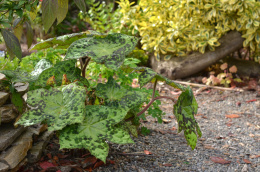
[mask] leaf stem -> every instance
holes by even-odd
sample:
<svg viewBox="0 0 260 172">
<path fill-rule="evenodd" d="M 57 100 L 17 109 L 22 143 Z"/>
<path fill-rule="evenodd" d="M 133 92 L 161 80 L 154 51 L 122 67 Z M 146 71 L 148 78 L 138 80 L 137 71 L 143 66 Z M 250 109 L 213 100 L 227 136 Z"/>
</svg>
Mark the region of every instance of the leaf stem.
<svg viewBox="0 0 260 172">
<path fill-rule="evenodd" d="M 86 68 L 91 59 L 92 58 L 88 57 L 87 58 L 83 67 L 82 71 L 82 75 L 85 79 L 85 74 Z"/>
<path fill-rule="evenodd" d="M 156 89 L 157 80 L 157 78 L 154 83 L 153 93 L 152 96 L 152 100 L 154 97 Z"/>
<path fill-rule="evenodd" d="M 163 98 L 172 100 L 175 104 L 176 102 L 177 101 L 173 98 L 168 96 L 159 96 L 157 97 L 156 97 L 152 99 L 151 100 L 144 109 L 139 112 L 136 116 L 139 116 L 143 114 L 152 104 L 155 100 L 162 99 Z M 131 117 L 127 119 L 124 121 L 129 121 L 133 119 L 133 117 Z"/>
</svg>

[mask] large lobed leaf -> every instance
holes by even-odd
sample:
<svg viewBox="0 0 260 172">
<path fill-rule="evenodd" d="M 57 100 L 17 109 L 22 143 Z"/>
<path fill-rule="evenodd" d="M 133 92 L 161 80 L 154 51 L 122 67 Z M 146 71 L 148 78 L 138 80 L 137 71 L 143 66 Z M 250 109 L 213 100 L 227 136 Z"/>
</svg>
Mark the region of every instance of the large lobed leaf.
<svg viewBox="0 0 260 172">
<path fill-rule="evenodd" d="M 77 83 L 73 83 L 68 85 L 63 86 L 58 89 L 51 88 L 50 90 L 44 89 L 43 88 L 31 91 L 28 92 L 28 97 L 27 102 L 33 109 L 25 113 L 16 124 L 21 124 L 25 126 L 30 126 L 42 122 L 46 122 L 49 126 L 48 130 L 62 130 L 65 126 L 77 123 L 82 123 L 84 116 L 86 93 L 85 88 L 79 86 L 75 84 Z"/>
<path fill-rule="evenodd" d="M 184 130 L 184 134 L 188 144 L 193 150 L 196 146 L 197 140 L 197 134 L 200 138 L 202 134 L 197 122 L 196 121 L 194 117 L 194 116 L 197 112 L 198 105 L 196 101 L 192 91 L 190 87 L 187 87 L 187 88 L 179 97 L 176 104 L 174 106 L 174 114 L 178 122 L 178 132 L 180 132 L 183 130 Z"/>
<path fill-rule="evenodd" d="M 115 34 L 111 34 L 100 36 L 95 36 L 91 38 L 84 38 L 77 41 L 71 44 L 65 57 L 65 59 L 77 59 L 88 56 L 89 57 L 94 61 L 98 63 L 104 63 L 107 67 L 112 69 L 116 69 L 122 65 L 124 61 L 126 55 L 128 55 L 134 48 L 138 40 L 138 38 L 131 36 L 126 35 L 117 33 L 113 33 Z"/>
<path fill-rule="evenodd" d="M 127 113 L 127 111 L 123 109 L 110 107 L 106 106 L 92 105 L 90 106 L 86 106 L 86 113 L 85 118 L 82 124 L 76 125 L 72 125 L 65 128 L 61 131 L 59 136 L 60 144 L 60 149 L 67 148 L 71 149 L 78 148 L 85 148 L 89 150 L 91 154 L 100 159 L 104 162 L 106 162 L 106 158 L 108 154 L 109 149 L 108 145 L 105 140 L 111 140 L 112 142 L 124 144 L 127 143 L 133 143 L 130 137 L 128 132 L 125 132 L 124 128 L 119 125 L 114 126 L 124 119 Z"/>
<path fill-rule="evenodd" d="M 102 35 L 101 33 L 94 31 L 88 30 L 90 31 L 87 31 L 79 33 L 74 33 L 61 36 L 48 39 L 37 44 L 32 47 L 31 50 L 40 50 L 52 47 L 63 49 L 64 49 L 68 48 L 71 44 L 77 40 L 88 37 L 93 37 L 95 35 Z"/>
</svg>

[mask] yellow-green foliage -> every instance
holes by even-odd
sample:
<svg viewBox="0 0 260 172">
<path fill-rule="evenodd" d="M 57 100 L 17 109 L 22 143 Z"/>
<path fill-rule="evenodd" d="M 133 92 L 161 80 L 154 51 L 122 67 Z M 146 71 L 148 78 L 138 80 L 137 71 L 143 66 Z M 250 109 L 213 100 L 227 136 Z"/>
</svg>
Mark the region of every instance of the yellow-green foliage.
<svg viewBox="0 0 260 172">
<path fill-rule="evenodd" d="M 160 60 L 160 54 L 165 54 L 165 60 L 170 59 L 172 55 L 179 56 L 185 56 L 187 52 L 196 51 L 205 52 L 206 48 L 212 51 L 214 51 L 216 47 L 220 45 L 218 41 L 224 34 L 231 30 L 236 30 L 242 33 L 243 37 L 245 38 L 244 47 L 250 47 L 251 50 L 260 53 L 260 2 L 256 0 L 140 0 L 139 5 L 131 7 L 131 5 L 128 0 L 121 0 L 119 3 L 123 14 L 122 23 L 131 24 L 137 30 L 138 30 L 142 38 L 141 42 L 144 50 L 154 50 L 157 60 Z"/>
</svg>

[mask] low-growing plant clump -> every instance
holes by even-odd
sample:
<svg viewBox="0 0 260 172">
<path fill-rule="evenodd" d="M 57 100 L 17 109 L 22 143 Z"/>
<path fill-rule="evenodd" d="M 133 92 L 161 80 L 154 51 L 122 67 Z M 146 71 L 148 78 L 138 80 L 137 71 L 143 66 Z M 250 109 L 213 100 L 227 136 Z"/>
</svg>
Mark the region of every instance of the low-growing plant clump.
<svg viewBox="0 0 260 172">
<path fill-rule="evenodd" d="M 148 115 L 156 117 L 160 123 L 161 115 L 161 111 L 157 111 L 159 108 L 159 100 L 164 98 L 172 100 L 175 103 L 173 107 L 173 112 L 178 123 L 178 132 L 183 131 L 188 144 L 193 150 L 197 142 L 197 137 L 201 137 L 201 131 L 194 117 L 197 111 L 198 106 L 192 91 L 190 87 L 184 87 L 172 81 L 153 71 L 149 68 L 136 66 L 134 60 L 126 59 L 126 56 L 133 51 L 139 38 L 118 33 L 110 34 L 103 34 L 93 31 L 85 31 L 87 32 L 60 36 L 62 37 L 52 38 L 35 45 L 32 49 L 40 50 L 55 46 L 56 49 L 60 48 L 68 50 L 63 60 L 53 65 L 44 59 L 39 61 L 30 73 L 18 70 L 0 70 L 0 72 L 6 75 L 7 79 L 0 83 L 5 88 L 9 86 L 11 88 L 14 83 L 19 82 L 29 82 L 29 91 L 27 95 L 27 103 L 30 108 L 24 113 L 16 124 L 27 126 L 33 125 L 39 123 L 47 123 L 49 131 L 56 131 L 58 137 L 61 149 L 65 148 L 69 149 L 84 148 L 90 151 L 90 153 L 105 162 L 109 151 L 109 147 L 108 142 L 120 144 L 134 143 L 130 135 L 138 137 L 139 118 L 145 118 L 144 112 L 148 109 Z M 182 93 L 177 100 L 168 96 L 160 96 L 155 92 L 157 81 L 162 81 L 171 86 L 182 91 Z M 100 73 L 88 67 L 92 66 L 103 65 L 106 67 L 102 74 L 106 79 L 99 81 Z M 137 76 L 141 88 L 135 88 L 131 87 L 131 80 Z M 155 83 L 152 91 L 142 88 L 149 82 Z M 22 109 L 23 107 L 22 101 L 14 101 L 15 105 Z M 20 94 L 16 94 L 17 99 L 21 100 Z M 143 133 L 149 133 L 146 129 L 142 128 Z M 15 89 L 11 89 L 11 93 L 15 93 Z M 142 107 L 145 101 L 147 105 Z"/>
</svg>

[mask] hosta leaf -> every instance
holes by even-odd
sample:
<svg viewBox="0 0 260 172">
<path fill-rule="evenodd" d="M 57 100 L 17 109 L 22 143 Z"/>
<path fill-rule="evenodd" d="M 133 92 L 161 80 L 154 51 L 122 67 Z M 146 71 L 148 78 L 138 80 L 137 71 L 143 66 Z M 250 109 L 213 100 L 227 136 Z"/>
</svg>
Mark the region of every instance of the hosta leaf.
<svg viewBox="0 0 260 172">
<path fill-rule="evenodd" d="M 179 97 L 176 104 L 174 106 L 174 114 L 178 122 L 178 132 L 180 132 L 183 130 L 184 130 L 184 134 L 188 144 L 193 150 L 196 146 L 197 140 L 197 134 L 200 138 L 202 134 L 198 125 L 194 117 L 194 116 L 197 112 L 197 110 L 198 106 L 192 91 L 189 86 L 187 88 Z"/>
<path fill-rule="evenodd" d="M 32 47 L 31 50 L 39 50 L 48 48 L 53 47 L 57 48 L 64 49 L 68 48 L 71 44 L 77 40 L 88 37 L 93 37 L 95 35 L 102 35 L 102 34 L 95 31 L 93 31 L 89 30 L 84 32 L 78 33 L 69 34 L 53 38 L 48 39 L 37 44 Z"/>
<path fill-rule="evenodd" d="M 42 72 L 35 83 L 36 86 L 46 87 L 46 82 L 50 77 L 54 76 L 57 84 L 59 87 L 62 83 L 62 79 L 64 74 L 66 74 L 68 79 L 72 82 L 77 79 L 78 80 L 83 81 L 87 87 L 89 85 L 87 79 L 86 79 L 81 76 L 80 77 L 81 71 L 80 69 L 75 67 L 76 60 L 66 60 L 68 61 L 63 61 L 56 64 L 55 66 L 48 69 Z"/>
<path fill-rule="evenodd" d="M 107 106 L 92 105 L 90 106 L 86 106 L 86 113 L 85 118 L 81 124 L 68 126 L 60 132 L 59 138 L 60 140 L 60 149 L 67 148 L 71 149 L 76 148 L 85 148 L 89 150 L 91 154 L 100 159 L 104 162 L 106 162 L 106 158 L 108 154 L 108 146 L 105 140 L 110 138 L 119 142 L 124 142 L 126 136 L 117 134 L 118 138 L 114 138 L 110 135 L 115 132 L 114 130 L 114 126 L 121 121 L 122 121 L 127 113 L 125 110 L 116 108 L 107 107 Z"/>
<path fill-rule="evenodd" d="M 91 38 L 84 38 L 77 41 L 71 44 L 65 57 L 65 59 L 78 59 L 87 56 L 92 58 L 92 60 L 98 63 L 104 63 L 107 67 L 112 69 L 116 69 L 122 65 L 124 61 L 126 55 L 127 55 L 134 49 L 136 44 L 138 40 L 138 38 L 131 36 L 126 35 L 117 33 L 113 33 L 115 34 L 110 34 L 102 36 L 95 36 Z"/>
<path fill-rule="evenodd" d="M 100 83 L 97 85 L 96 94 L 99 97 L 111 100 L 118 100 L 122 98 L 125 94 L 126 93 L 126 89 L 120 87 L 120 85 L 116 83 L 112 76 L 110 76 L 107 83 L 105 84 Z"/>
<path fill-rule="evenodd" d="M 171 80 L 153 71 L 152 69 L 144 67 L 138 67 L 140 68 L 136 68 L 134 69 L 138 71 L 142 71 L 142 72 L 139 76 L 138 80 L 140 85 L 140 87 L 142 87 L 148 83 L 151 82 L 155 82 L 155 80 L 160 81 L 165 81 L 166 83 L 167 84 L 173 87 L 178 89 L 183 90 L 185 89 L 182 85 L 175 83 Z"/>
<path fill-rule="evenodd" d="M 28 92 L 28 96 L 27 103 L 34 108 L 33 109 L 25 113 L 16 124 L 21 124 L 27 126 L 33 125 L 41 122 L 45 122 L 48 124 L 49 130 L 62 130 L 65 126 L 77 123 L 82 123 L 84 116 L 85 106 L 86 92 L 84 87 L 77 86 L 76 83 L 71 83 L 73 84 L 66 85 L 58 89 L 51 88 L 50 90 L 44 89 L 39 89 Z"/>
</svg>

